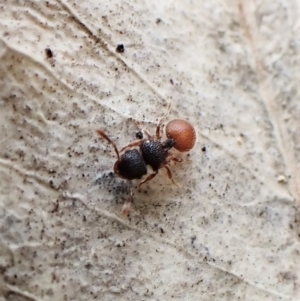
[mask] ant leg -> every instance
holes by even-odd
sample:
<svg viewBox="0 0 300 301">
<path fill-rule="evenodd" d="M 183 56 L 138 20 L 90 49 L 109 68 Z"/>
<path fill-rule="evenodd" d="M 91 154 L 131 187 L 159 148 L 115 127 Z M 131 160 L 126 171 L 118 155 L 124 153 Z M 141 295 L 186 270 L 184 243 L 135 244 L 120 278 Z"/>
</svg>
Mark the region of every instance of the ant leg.
<svg viewBox="0 0 300 301">
<path fill-rule="evenodd" d="M 171 162 L 171 161 L 178 162 L 180 163 L 184 161 L 184 159 L 180 158 L 177 158 L 172 155 L 170 156 L 169 156 L 167 160 L 167 164 Z M 191 159 L 186 158 L 185 157 L 185 161 L 190 162 L 191 162 Z"/>
<path fill-rule="evenodd" d="M 124 151 L 126 149 L 131 148 L 137 146 L 139 146 L 143 140 L 136 140 L 132 142 L 131 143 L 121 149 L 120 152 Z"/>
<path fill-rule="evenodd" d="M 119 161 L 120 158 L 119 153 L 117 148 L 114 142 L 101 130 L 97 129 L 96 131 L 98 135 L 104 139 L 113 146 L 116 154 L 118 158 Z"/>
<path fill-rule="evenodd" d="M 140 188 L 141 185 L 151 180 L 157 175 L 158 171 L 155 171 L 155 172 L 151 174 L 145 179 L 140 182 L 137 187 Z"/>
<path fill-rule="evenodd" d="M 150 135 L 148 131 L 144 129 L 143 131 L 146 135 L 148 139 L 151 139 L 152 136 Z"/>
<path fill-rule="evenodd" d="M 133 197 L 133 193 L 132 189 L 130 189 L 130 193 L 126 200 L 125 201 L 123 205 L 122 210 L 121 212 L 122 216 L 127 216 L 130 210 L 130 209 L 132 202 Z"/>
<path fill-rule="evenodd" d="M 164 116 L 160 121 L 158 125 L 157 125 L 155 137 L 156 140 L 160 140 L 161 138 L 160 132 L 160 128 L 164 120 Z"/>
<path fill-rule="evenodd" d="M 160 132 L 160 128 L 163 123 L 165 119 L 168 115 L 170 110 L 171 104 L 171 102 L 170 102 L 167 107 L 167 111 L 165 115 L 161 118 L 157 126 L 156 130 L 156 134 L 155 136 L 156 140 L 160 140 L 161 138 Z"/>
<path fill-rule="evenodd" d="M 167 166 L 164 166 L 164 167 L 167 171 L 168 176 L 169 178 L 172 182 L 172 183 L 178 187 L 178 185 L 173 179 L 172 174 L 170 170 Z"/>
<path fill-rule="evenodd" d="M 180 162 L 179 163 L 183 161 L 183 160 L 182 158 L 178 158 L 173 155 L 175 154 L 169 154 L 169 156 L 168 156 L 166 161 L 167 163 L 165 164 L 168 164 L 172 161 L 176 162 Z"/>
<path fill-rule="evenodd" d="M 177 162 L 181 162 L 184 160 L 180 158 L 180 159 L 175 157 L 171 157 L 169 160 L 169 162 L 172 161 Z"/>
</svg>

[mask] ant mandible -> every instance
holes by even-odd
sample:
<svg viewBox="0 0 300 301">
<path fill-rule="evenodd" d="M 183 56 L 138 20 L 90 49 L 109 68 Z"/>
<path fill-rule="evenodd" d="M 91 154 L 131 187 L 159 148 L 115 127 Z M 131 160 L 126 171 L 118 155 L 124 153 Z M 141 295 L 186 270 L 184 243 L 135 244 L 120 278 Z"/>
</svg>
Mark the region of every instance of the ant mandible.
<svg viewBox="0 0 300 301">
<path fill-rule="evenodd" d="M 128 180 L 140 179 L 147 174 L 147 165 L 151 166 L 153 172 L 144 179 L 139 182 L 138 188 L 143 184 L 153 179 L 161 168 L 165 168 L 167 172 L 169 179 L 176 185 L 172 177 L 172 174 L 168 166 L 171 161 L 182 162 L 168 151 L 173 147 L 181 152 L 186 152 L 193 148 L 196 140 L 196 133 L 194 127 L 187 121 L 180 119 L 176 119 L 169 122 L 166 126 L 166 134 L 167 138 L 165 141 L 161 141 L 161 127 L 169 112 L 170 104 L 168 104 L 167 113 L 160 120 L 157 126 L 155 135 L 151 135 L 145 130 L 137 132 L 136 137 L 139 139 L 130 143 L 119 151 L 113 141 L 101 130 L 96 130 L 97 134 L 112 145 L 117 156 L 117 160 L 114 165 L 114 173 L 121 178 Z M 133 195 L 132 188 L 130 194 L 123 206 L 122 212 L 123 216 L 128 214 L 132 200 Z M 134 149 L 130 149 L 138 146 L 140 150 Z M 146 134 L 147 138 L 144 139 L 143 132 Z M 123 151 L 124 153 L 120 155 Z"/>
</svg>

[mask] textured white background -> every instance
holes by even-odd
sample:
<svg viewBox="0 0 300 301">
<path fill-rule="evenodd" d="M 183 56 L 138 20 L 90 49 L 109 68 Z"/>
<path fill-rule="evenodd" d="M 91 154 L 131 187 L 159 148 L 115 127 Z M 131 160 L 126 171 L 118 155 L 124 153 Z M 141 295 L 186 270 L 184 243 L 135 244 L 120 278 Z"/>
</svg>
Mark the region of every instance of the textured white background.
<svg viewBox="0 0 300 301">
<path fill-rule="evenodd" d="M 299 179 L 300 121 L 299 89 L 300 75 L 299 55 L 300 17 L 299 1 L 268 0 L 156 1 L 53 1 L 27 1 L 0 0 L 0 190 L 0 300 L 252 300 L 299 300 L 300 296 L 300 189 Z M 136 121 L 152 132 L 170 100 L 173 104 L 169 118 L 182 117 L 191 121 L 197 129 L 198 141 L 190 156 L 184 155 L 184 163 L 171 167 L 175 180 L 182 186 L 171 185 L 164 171 L 135 194 L 135 201 L 129 218 L 121 218 L 120 211 L 128 190 L 125 182 L 108 175 L 116 158 L 110 146 L 94 134 L 97 127 L 105 130 L 120 148 L 135 139 Z M 114 50 L 119 43 L 124 43 L 125 51 L 122 55 Z M 51 48 L 54 58 L 47 58 L 45 48 Z"/>
</svg>

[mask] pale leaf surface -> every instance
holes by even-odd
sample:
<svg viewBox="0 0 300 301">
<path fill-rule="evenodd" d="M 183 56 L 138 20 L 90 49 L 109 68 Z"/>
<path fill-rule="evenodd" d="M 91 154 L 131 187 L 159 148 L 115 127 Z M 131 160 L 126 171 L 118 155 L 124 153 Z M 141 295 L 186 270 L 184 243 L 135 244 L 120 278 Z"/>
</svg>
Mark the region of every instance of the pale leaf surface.
<svg viewBox="0 0 300 301">
<path fill-rule="evenodd" d="M 295 1 L 145 1 L 0 1 L 0 123 L 1 127 L 0 170 L 1 176 L 0 215 L 0 297 L 9 300 L 203 300 L 300 300 L 300 225 L 299 152 L 300 148 L 299 55 L 299 4 Z M 158 176 L 135 193 L 129 219 L 121 217 L 122 202 L 127 197 L 129 188 L 127 183 L 109 174 L 116 159 L 112 147 L 96 135 L 95 128 L 103 129 L 120 148 L 135 140 L 136 121 L 149 131 L 154 133 L 157 122 L 165 113 L 168 102 L 172 103 L 169 119 L 178 117 L 188 119 L 197 128 L 198 140 L 190 155 L 182 155 L 184 161 L 170 166 L 178 187 L 172 184 L 162 169 Z M 124 44 L 124 54 L 115 51 L 118 44 Z"/>
</svg>

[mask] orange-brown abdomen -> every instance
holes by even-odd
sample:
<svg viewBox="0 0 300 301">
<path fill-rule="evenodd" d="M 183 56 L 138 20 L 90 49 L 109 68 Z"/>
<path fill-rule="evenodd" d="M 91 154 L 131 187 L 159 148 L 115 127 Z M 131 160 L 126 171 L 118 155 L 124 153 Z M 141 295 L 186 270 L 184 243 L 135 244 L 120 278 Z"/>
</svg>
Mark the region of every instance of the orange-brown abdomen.
<svg viewBox="0 0 300 301">
<path fill-rule="evenodd" d="M 196 140 L 196 133 L 194 127 L 188 122 L 184 120 L 179 119 L 175 119 L 171 121 L 166 125 L 166 135 L 169 139 L 173 139 L 175 142 L 175 146 L 174 146 L 178 151 L 182 152 L 186 152 L 193 148 L 195 144 Z"/>
</svg>

